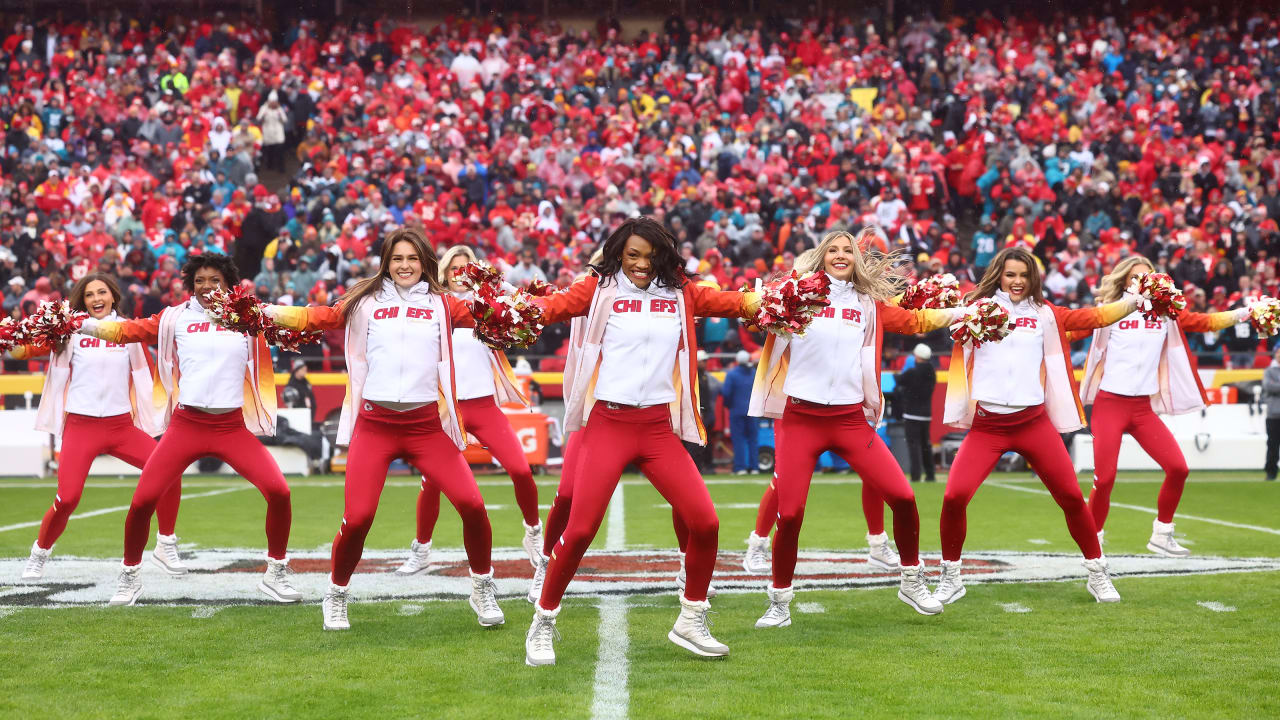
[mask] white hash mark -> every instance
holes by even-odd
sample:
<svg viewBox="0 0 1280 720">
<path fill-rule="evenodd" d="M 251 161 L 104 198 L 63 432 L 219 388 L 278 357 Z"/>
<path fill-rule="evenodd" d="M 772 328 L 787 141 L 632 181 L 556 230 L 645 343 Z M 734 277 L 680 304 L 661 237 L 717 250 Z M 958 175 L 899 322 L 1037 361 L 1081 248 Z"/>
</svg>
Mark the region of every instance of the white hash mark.
<svg viewBox="0 0 1280 720">
<path fill-rule="evenodd" d="M 1014 603 L 997 603 L 1006 613 L 1028 613 L 1032 612 L 1032 609 L 1020 603 L 1012 602 Z"/>
<path fill-rule="evenodd" d="M 191 614 L 191 617 L 197 619 L 209 619 L 221 609 L 219 607 L 211 606 L 199 606 L 194 608 Z"/>
<path fill-rule="evenodd" d="M 1238 609 L 1233 606 L 1229 606 L 1216 601 L 1199 601 L 1197 605 L 1214 612 L 1234 612 Z"/>
<path fill-rule="evenodd" d="M 402 616 L 415 616 L 421 613 L 424 609 L 424 605 L 413 603 L 404 603 L 399 606 L 398 610 L 398 614 Z"/>
<path fill-rule="evenodd" d="M 797 604 L 796 608 L 797 612 L 805 614 L 818 614 L 825 613 L 825 608 L 821 603 L 815 602 L 802 602 Z"/>
</svg>

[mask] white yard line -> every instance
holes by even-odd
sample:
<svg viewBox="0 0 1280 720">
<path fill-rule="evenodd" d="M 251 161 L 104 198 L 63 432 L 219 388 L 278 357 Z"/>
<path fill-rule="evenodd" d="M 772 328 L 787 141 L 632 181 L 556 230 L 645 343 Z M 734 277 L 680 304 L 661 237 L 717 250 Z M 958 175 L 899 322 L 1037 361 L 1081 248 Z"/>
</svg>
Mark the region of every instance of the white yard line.
<svg viewBox="0 0 1280 720">
<path fill-rule="evenodd" d="M 1189 520 L 1209 523 L 1233 528 L 1250 530 L 1275 535 L 1280 535 L 1280 529 L 1240 523 L 1218 519 L 1178 513 L 1176 517 L 1180 520 Z M 1044 495 L 1051 495 L 1048 491 L 1040 487 L 1025 487 L 994 481 L 986 481 L 986 485 L 1012 490 Z M 1113 502 L 1109 507 L 1134 510 L 1154 515 L 1158 512 L 1156 508 Z"/>
<path fill-rule="evenodd" d="M 629 659 L 628 607 L 626 596 L 606 595 L 600 601 L 599 647 L 594 680 L 594 693 L 591 715 L 596 720 L 624 720 L 629 715 L 629 691 L 628 687 Z M 610 503 L 605 548 L 610 551 L 625 550 L 626 544 L 624 489 L 621 483 L 615 489 Z"/>
<path fill-rule="evenodd" d="M 182 498 L 183 502 L 193 499 L 225 494 L 252 488 L 252 485 L 244 484 L 201 493 L 184 494 Z M 70 519 L 76 520 L 108 514 L 127 511 L 130 506 L 122 505 L 73 514 Z M 0 532 L 16 530 L 40 526 L 42 521 L 30 521 L 0 527 Z"/>
</svg>

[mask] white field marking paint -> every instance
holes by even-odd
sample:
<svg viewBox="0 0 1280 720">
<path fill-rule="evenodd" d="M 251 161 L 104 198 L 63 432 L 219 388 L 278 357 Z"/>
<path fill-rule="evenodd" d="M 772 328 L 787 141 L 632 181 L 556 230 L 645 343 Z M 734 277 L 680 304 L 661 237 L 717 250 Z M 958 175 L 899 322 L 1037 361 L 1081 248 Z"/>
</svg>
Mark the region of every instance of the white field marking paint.
<svg viewBox="0 0 1280 720">
<path fill-rule="evenodd" d="M 402 616 L 415 616 L 423 612 L 424 608 L 423 604 L 413 603 L 405 603 L 400 605 L 397 612 Z"/>
<path fill-rule="evenodd" d="M 591 716 L 595 720 L 624 720 L 629 715 L 629 692 L 628 685 L 629 663 L 628 655 L 629 647 L 627 600 L 624 596 L 610 595 L 601 598 L 600 607 L 599 647 L 594 680 L 594 693 Z"/>
<path fill-rule="evenodd" d="M 1048 545 L 1053 544 L 1049 540 L 1041 538 L 1033 538 L 1026 541 L 1030 544 L 1037 545 Z"/>
<path fill-rule="evenodd" d="M 1249 524 L 1237 523 L 1225 520 L 1190 515 L 1179 513 L 1176 519 L 1197 521 L 1229 527 L 1256 531 L 1280 536 L 1280 529 L 1258 526 Z M 1045 495 L 1051 494 L 1042 487 L 1024 487 L 1006 484 L 998 481 L 986 481 L 986 485 L 1012 490 Z M 1128 509 L 1155 515 L 1158 512 L 1156 508 L 1112 502 L 1110 507 Z"/>
<path fill-rule="evenodd" d="M 610 500 L 608 518 L 608 525 L 606 537 L 605 549 L 611 551 L 620 551 L 626 549 L 625 507 L 623 486 L 621 482 L 615 489 Z"/>
<path fill-rule="evenodd" d="M 21 608 L 14 607 L 0 606 L 0 619 L 10 616 L 18 612 Z"/>
<path fill-rule="evenodd" d="M 190 494 L 183 494 L 182 501 L 186 501 L 192 499 L 215 496 L 253 488 L 248 482 L 235 486 L 206 492 Z M 108 514 L 127 511 L 130 506 L 125 505 L 98 509 L 81 513 L 75 513 L 71 515 L 70 520 L 78 520 Z M 3 532 L 40 526 L 42 521 L 29 521 L 0 527 L 0 532 Z"/>
<path fill-rule="evenodd" d="M 796 608 L 797 612 L 804 614 L 820 614 L 825 613 L 825 608 L 821 603 L 815 602 L 802 602 L 797 604 Z"/>
<path fill-rule="evenodd" d="M 600 600 L 599 645 L 594 680 L 592 711 L 593 720 L 625 720 L 629 714 L 629 691 L 628 687 L 629 659 L 628 607 L 626 597 L 609 594 Z M 623 551 L 626 546 L 624 487 L 620 482 L 611 497 L 605 546 L 607 551 Z"/>
<path fill-rule="evenodd" d="M 261 547 L 230 549 L 205 549 L 183 558 L 191 572 L 182 577 L 170 577 L 148 563 L 142 568 L 144 588 L 139 604 L 179 606 L 276 605 L 255 589 L 265 561 Z M 464 603 L 471 590 L 465 553 L 461 548 L 433 549 L 431 570 L 421 575 L 407 578 L 394 574 L 405 558 L 403 549 L 365 550 L 357 577 L 359 601 L 424 603 L 434 601 Z M 120 559 L 54 555 L 38 583 L 7 582 L 0 592 L 0 606 L 79 607 L 104 605 L 115 592 Z M 589 552 L 568 592 L 575 597 L 629 596 L 671 597 L 671 579 L 680 561 L 675 549 L 634 550 Z M 981 584 L 1067 581 L 1079 584 L 1085 577 L 1078 553 L 1006 552 L 966 552 L 964 581 L 972 593 Z M 795 578 L 807 590 L 894 588 L 901 582 L 898 573 L 876 571 L 867 566 L 865 551 L 802 551 Z M 1108 556 L 1112 571 L 1127 578 L 1259 572 L 1280 570 L 1280 558 L 1165 557 L 1144 553 Z M 329 585 L 330 549 L 291 551 L 292 583 L 308 602 L 318 602 Z M 512 600 L 526 596 L 532 568 L 522 547 L 498 548 L 493 554 L 499 598 Z M 740 570 L 717 573 L 715 585 L 720 595 L 761 593 L 761 579 Z M 27 557 L 0 558 L 0 578 L 19 578 Z M 735 567 L 740 561 L 741 553 L 725 553 L 721 558 Z M 938 566 L 938 556 L 924 558 L 931 572 Z"/>
<path fill-rule="evenodd" d="M 212 617 L 222 608 L 214 606 L 199 606 L 194 608 L 190 616 L 195 619 L 207 619 Z"/>
<path fill-rule="evenodd" d="M 1214 612 L 1234 612 L 1238 609 L 1233 606 L 1223 605 L 1225 604 L 1215 601 L 1199 601 L 1197 605 Z"/>
<path fill-rule="evenodd" d="M 1003 609 L 1007 613 L 1028 613 L 1032 612 L 1032 609 L 1020 603 L 1012 602 L 1014 603 L 997 603 L 997 605 Z"/>
<path fill-rule="evenodd" d="M 756 503 L 719 503 L 714 505 L 717 510 L 757 510 L 760 504 Z M 672 509 L 669 503 L 655 503 L 652 507 L 668 510 Z"/>
</svg>

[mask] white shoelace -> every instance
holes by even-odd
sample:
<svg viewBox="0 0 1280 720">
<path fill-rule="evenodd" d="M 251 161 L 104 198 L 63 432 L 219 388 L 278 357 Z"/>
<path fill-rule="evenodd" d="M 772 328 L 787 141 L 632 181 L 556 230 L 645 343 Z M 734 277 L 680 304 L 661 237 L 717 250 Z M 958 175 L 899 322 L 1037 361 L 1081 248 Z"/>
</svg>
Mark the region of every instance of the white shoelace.
<svg viewBox="0 0 1280 720">
<path fill-rule="evenodd" d="M 346 593 L 341 593 L 329 591 L 325 597 L 329 602 L 329 608 L 328 619 L 331 624 L 340 620 L 346 620 L 347 612 L 347 603 L 348 597 Z"/>
<path fill-rule="evenodd" d="M 561 639 L 556 626 L 552 618 L 539 617 L 534 629 L 532 636 L 532 643 L 534 650 L 540 652 L 553 650 L 553 642 Z"/>
<path fill-rule="evenodd" d="M 500 608 L 496 599 L 496 586 L 492 578 L 480 579 L 476 589 L 479 594 L 478 604 L 484 615 L 490 615 L 500 613 Z"/>
<path fill-rule="evenodd" d="M 280 563 L 276 564 L 269 564 L 269 579 L 271 583 L 283 589 L 290 591 L 294 591 L 290 579 L 291 569 L 286 563 Z"/>
<path fill-rule="evenodd" d="M 708 640 L 715 641 L 710 631 L 712 623 L 708 615 L 714 612 L 708 609 L 693 612 L 695 620 L 693 630 L 693 634 L 700 640 Z"/>
<path fill-rule="evenodd" d="M 118 586 L 117 595 L 121 595 L 132 589 L 137 584 L 138 572 L 136 569 L 131 571 L 126 569 L 121 571 L 118 581 Z"/>
<path fill-rule="evenodd" d="M 171 566 L 176 566 L 181 564 L 177 543 L 157 542 L 166 563 Z"/>
<path fill-rule="evenodd" d="M 24 572 L 29 573 L 35 571 L 42 571 L 50 555 L 46 553 L 33 553 L 29 558 L 29 559 Z"/>
</svg>

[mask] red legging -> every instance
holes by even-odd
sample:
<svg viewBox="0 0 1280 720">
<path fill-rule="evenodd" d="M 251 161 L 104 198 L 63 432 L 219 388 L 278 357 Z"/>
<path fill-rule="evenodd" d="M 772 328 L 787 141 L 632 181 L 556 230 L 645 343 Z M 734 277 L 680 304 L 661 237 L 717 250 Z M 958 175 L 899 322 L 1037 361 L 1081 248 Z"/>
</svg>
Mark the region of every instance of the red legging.
<svg viewBox="0 0 1280 720">
<path fill-rule="evenodd" d="M 372 525 L 389 466 L 394 459 L 403 457 L 447 496 L 462 518 L 464 543 L 472 571 L 480 575 L 491 571 L 491 529 L 484 502 L 471 471 L 461 453 L 442 429 L 436 402 L 407 412 L 398 412 L 363 400 L 350 443 L 346 473 L 344 515 L 332 549 L 332 583 L 346 587 L 361 557 L 366 537 Z"/>
<path fill-rule="evenodd" d="M 522 447 L 509 422 L 496 403 L 492 395 L 459 401 L 458 408 L 464 419 L 466 430 L 479 440 L 508 473 L 514 484 L 516 501 L 522 513 L 526 526 L 536 526 L 540 521 L 538 511 L 538 490 Z M 430 542 L 439 514 L 441 493 L 424 477 L 417 503 L 417 540 L 421 543 Z"/>
<path fill-rule="evenodd" d="M 867 527 L 868 534 L 878 535 L 884 532 L 884 499 L 870 483 L 863 482 L 861 492 L 862 508 Z M 778 505 L 775 473 L 774 478 L 767 487 L 761 499 L 756 519 L 755 532 L 758 537 L 767 537 L 772 531 L 778 516 Z M 778 443 L 775 436 L 775 449 Z"/>
<path fill-rule="evenodd" d="M 1139 444 L 1165 471 L 1165 478 L 1158 495 L 1158 521 L 1165 523 L 1172 522 L 1190 470 L 1181 450 L 1166 425 L 1154 412 L 1148 396 L 1123 396 L 1100 390 L 1093 406 L 1092 423 L 1094 442 L 1094 482 L 1088 502 L 1095 524 L 1100 531 L 1103 527 L 1109 512 L 1111 492 L 1116 478 L 1118 456 L 1123 434 L 1128 432 Z"/>
<path fill-rule="evenodd" d="M 139 564 L 149 535 L 150 521 L 160 499 L 180 483 L 183 471 L 199 458 L 211 456 L 224 461 L 259 490 L 267 501 L 266 530 L 269 558 L 285 559 L 291 523 L 291 505 L 289 488 L 275 461 L 266 448 L 245 426 L 242 411 L 236 410 L 221 414 L 212 414 L 179 405 L 174 412 L 169 426 L 144 467 L 126 519 L 124 564 L 131 565 Z"/>
<path fill-rule="evenodd" d="M 1057 431 L 1045 413 L 1043 404 L 1010 414 L 998 414 L 978 408 L 971 429 L 963 440 L 952 467 L 946 485 L 940 523 L 943 560 L 959 561 L 966 533 L 966 508 L 976 491 L 989 475 L 1004 452 L 1011 450 L 1020 454 L 1028 461 L 1065 514 L 1069 532 L 1087 559 L 1096 559 L 1102 555 L 1093 520 L 1083 499 L 1070 457 Z"/>
<path fill-rule="evenodd" d="M 81 497 L 90 466 L 97 456 L 108 454 L 141 469 L 145 464 L 157 445 L 156 441 L 134 425 L 129 413 L 108 417 L 95 417 L 67 413 L 62 436 L 62 445 L 58 460 L 58 485 L 54 503 L 43 517 L 36 544 L 43 549 L 51 549 L 62 534 Z M 160 533 L 166 535 L 174 534 L 181 495 L 181 478 L 158 501 L 156 511 Z"/>
<path fill-rule="evenodd" d="M 893 510 L 895 540 L 904 566 L 918 565 L 919 519 L 913 491 L 894 457 L 867 421 L 861 404 L 822 406 L 789 399 L 781 419 L 775 424 L 776 472 L 775 482 L 778 501 L 778 519 L 773 552 L 773 588 L 791 587 L 798 550 L 798 539 L 811 480 L 818 457 L 827 450 L 836 451 L 866 483 L 873 486 Z"/>
<path fill-rule="evenodd" d="M 637 409 L 596 402 L 582 434 L 568 523 L 552 553 L 539 606 L 545 610 L 555 610 L 604 518 L 609 501 L 625 467 L 633 461 L 668 502 L 688 529 L 685 598 L 694 601 L 705 601 L 715 561 L 718 536 L 718 519 L 708 491 L 694 462 L 671 428 L 670 412 L 666 404 Z"/>
<path fill-rule="evenodd" d="M 568 524 L 575 478 L 580 470 L 580 449 L 583 432 L 578 430 L 569 435 L 564 447 L 561 477 L 553 503 L 548 512 L 544 533 L 543 555 L 549 557 Z M 673 526 L 679 548 L 682 553 L 687 550 L 688 530 L 673 506 L 672 513 Z"/>
</svg>

